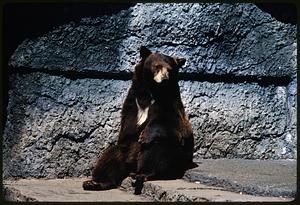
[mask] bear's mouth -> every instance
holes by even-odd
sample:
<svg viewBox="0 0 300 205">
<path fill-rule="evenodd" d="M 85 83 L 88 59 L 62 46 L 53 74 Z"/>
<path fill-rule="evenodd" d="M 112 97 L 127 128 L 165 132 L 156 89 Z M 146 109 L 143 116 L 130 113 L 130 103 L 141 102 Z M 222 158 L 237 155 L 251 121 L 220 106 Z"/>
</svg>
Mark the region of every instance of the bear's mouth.
<svg viewBox="0 0 300 205">
<path fill-rule="evenodd" d="M 163 69 L 161 70 L 156 74 L 155 75 L 153 79 L 156 83 L 163 83 L 161 82 L 165 81 L 169 79 L 169 71 L 168 73 L 167 69 Z"/>
<path fill-rule="evenodd" d="M 163 76 L 161 77 L 157 77 L 159 78 L 154 77 L 154 81 L 159 84 L 168 80 L 170 78 L 167 76 Z"/>
<path fill-rule="evenodd" d="M 153 81 L 153 86 L 156 88 L 160 89 L 167 88 L 169 85 L 169 80 L 167 79 L 165 79 L 160 82 L 159 83 L 155 81 Z"/>
</svg>

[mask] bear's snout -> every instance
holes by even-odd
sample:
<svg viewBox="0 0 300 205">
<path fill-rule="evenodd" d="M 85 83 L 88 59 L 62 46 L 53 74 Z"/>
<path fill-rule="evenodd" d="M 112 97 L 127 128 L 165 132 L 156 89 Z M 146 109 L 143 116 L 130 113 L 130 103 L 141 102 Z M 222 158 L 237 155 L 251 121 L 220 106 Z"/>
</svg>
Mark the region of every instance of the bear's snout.
<svg viewBox="0 0 300 205">
<path fill-rule="evenodd" d="M 168 80 L 169 78 L 169 72 L 167 68 L 163 67 L 163 68 L 159 70 L 157 74 L 154 76 L 154 80 L 158 83 L 160 83 L 164 80 Z"/>
</svg>

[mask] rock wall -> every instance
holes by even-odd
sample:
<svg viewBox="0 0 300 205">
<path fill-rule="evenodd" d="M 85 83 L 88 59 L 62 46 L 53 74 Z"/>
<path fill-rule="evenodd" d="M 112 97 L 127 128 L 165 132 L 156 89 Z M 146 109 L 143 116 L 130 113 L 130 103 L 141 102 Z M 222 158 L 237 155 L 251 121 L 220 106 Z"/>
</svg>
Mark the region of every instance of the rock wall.
<svg viewBox="0 0 300 205">
<path fill-rule="evenodd" d="M 187 58 L 187 63 L 180 71 L 180 87 L 183 100 L 195 133 L 195 158 L 236 158 L 261 159 L 296 158 L 296 99 L 297 91 L 296 68 L 296 26 L 279 22 L 252 4 L 139 4 L 113 15 L 94 18 L 84 18 L 79 22 L 73 22 L 63 25 L 36 39 L 26 40 L 19 46 L 11 57 L 9 64 L 11 68 L 8 113 L 3 142 L 4 178 L 15 177 L 45 177 L 49 178 L 90 175 L 90 171 L 96 159 L 109 144 L 115 143 L 120 124 L 120 113 L 122 104 L 131 83 L 130 78 L 135 64 L 139 61 L 138 49 L 142 44 L 169 55 L 181 56 Z"/>
</svg>

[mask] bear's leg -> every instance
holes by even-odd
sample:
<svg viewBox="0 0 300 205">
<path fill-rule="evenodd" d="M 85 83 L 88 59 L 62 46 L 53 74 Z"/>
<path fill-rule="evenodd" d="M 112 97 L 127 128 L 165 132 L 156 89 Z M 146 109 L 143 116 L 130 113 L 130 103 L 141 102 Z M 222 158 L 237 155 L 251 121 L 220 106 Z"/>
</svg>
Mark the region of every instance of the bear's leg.
<svg viewBox="0 0 300 205">
<path fill-rule="evenodd" d="M 134 194 L 137 195 L 141 194 L 142 189 L 143 187 L 143 183 L 146 181 L 151 180 L 155 180 L 157 178 L 156 174 L 152 173 L 150 174 L 141 174 L 135 175 L 135 182 L 132 184 L 135 189 Z"/>
<path fill-rule="evenodd" d="M 120 185 L 123 179 L 128 176 L 128 175 L 131 170 L 130 164 L 128 164 L 127 155 L 129 147 L 118 145 L 112 145 L 106 149 L 102 155 L 98 160 L 95 167 L 92 172 L 92 180 L 90 180 L 83 182 L 83 190 L 105 190 L 115 188 Z"/>
<path fill-rule="evenodd" d="M 134 194 L 137 195 L 141 194 L 142 188 L 143 188 L 143 184 L 145 180 L 145 175 L 141 174 L 142 175 L 136 175 L 136 180 L 133 185 L 135 188 Z"/>
</svg>

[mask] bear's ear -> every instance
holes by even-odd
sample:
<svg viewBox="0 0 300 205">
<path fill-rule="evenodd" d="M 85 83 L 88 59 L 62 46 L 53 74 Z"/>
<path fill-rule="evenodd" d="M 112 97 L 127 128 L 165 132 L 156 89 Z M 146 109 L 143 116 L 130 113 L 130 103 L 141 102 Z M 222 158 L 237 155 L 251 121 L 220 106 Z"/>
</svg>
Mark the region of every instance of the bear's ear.
<svg viewBox="0 0 300 205">
<path fill-rule="evenodd" d="M 142 59 L 146 59 L 151 53 L 151 51 L 147 48 L 145 46 L 141 46 L 140 49 L 140 55 Z"/>
<path fill-rule="evenodd" d="M 175 61 L 178 66 L 181 67 L 185 64 L 186 60 L 185 58 L 174 58 Z"/>
</svg>

